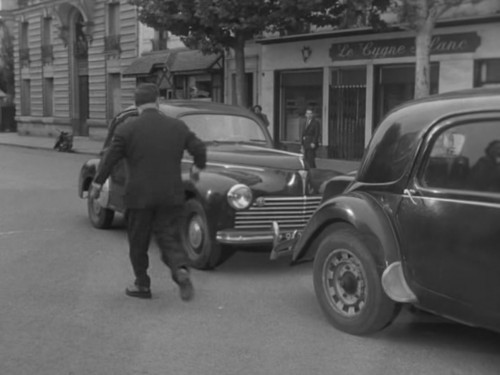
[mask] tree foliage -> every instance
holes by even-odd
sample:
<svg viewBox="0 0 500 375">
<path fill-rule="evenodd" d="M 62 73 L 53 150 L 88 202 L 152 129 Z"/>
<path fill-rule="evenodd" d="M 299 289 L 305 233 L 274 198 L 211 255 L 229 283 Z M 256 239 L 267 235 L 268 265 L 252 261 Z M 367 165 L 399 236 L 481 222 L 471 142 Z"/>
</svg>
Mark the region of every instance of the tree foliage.
<svg viewBox="0 0 500 375">
<path fill-rule="evenodd" d="M 244 54 L 245 43 L 267 32 L 276 32 L 281 34 L 308 31 L 308 25 L 337 27 L 345 27 L 350 23 L 353 16 L 358 22 L 361 14 L 365 21 L 376 26 L 380 25 L 379 12 L 388 6 L 390 0 L 243 0 L 128 0 L 139 8 L 139 20 L 150 27 L 167 30 L 176 35 L 189 47 L 201 50 L 206 53 L 218 53 L 232 49 L 235 53 L 238 104 L 245 105 Z"/>
</svg>

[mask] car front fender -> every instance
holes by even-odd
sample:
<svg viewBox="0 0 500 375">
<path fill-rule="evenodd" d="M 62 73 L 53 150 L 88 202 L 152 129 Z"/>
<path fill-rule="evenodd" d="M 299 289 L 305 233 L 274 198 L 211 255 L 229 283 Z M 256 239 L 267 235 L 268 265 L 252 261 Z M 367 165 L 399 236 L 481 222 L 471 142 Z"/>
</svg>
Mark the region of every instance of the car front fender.
<svg viewBox="0 0 500 375">
<path fill-rule="evenodd" d="M 370 195 L 361 192 L 355 192 L 334 197 L 322 203 L 310 220 L 293 249 L 292 262 L 296 262 L 305 259 L 314 258 L 320 240 L 332 224 L 341 223 L 350 224 L 363 234 L 366 238 L 377 245 L 373 247 L 375 258 L 379 267 L 384 268 L 393 262 L 400 260 L 399 244 L 396 238 L 391 221 L 380 204 Z"/>
</svg>

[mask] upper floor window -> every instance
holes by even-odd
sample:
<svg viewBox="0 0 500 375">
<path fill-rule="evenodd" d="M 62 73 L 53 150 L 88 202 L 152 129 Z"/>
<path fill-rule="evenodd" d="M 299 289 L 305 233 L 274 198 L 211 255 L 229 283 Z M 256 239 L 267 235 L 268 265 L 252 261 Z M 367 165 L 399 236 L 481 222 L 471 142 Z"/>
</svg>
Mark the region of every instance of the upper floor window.
<svg viewBox="0 0 500 375">
<path fill-rule="evenodd" d="M 476 60 L 474 68 L 475 69 L 474 86 L 477 87 L 500 86 L 500 59 L 497 58 L 493 59 Z"/>
<path fill-rule="evenodd" d="M 113 2 L 108 4 L 108 16 L 107 35 L 116 35 L 120 34 L 120 3 L 118 2 Z"/>
<path fill-rule="evenodd" d="M 164 50 L 168 49 L 167 48 L 167 43 L 169 38 L 167 30 L 159 29 L 161 30 L 155 30 L 154 34 L 154 38 L 152 41 L 152 46 L 153 51 Z"/>
<path fill-rule="evenodd" d="M 120 51 L 120 2 L 113 2 L 108 4 L 108 15 L 107 30 L 107 34 L 105 38 L 105 51 Z"/>
<path fill-rule="evenodd" d="M 41 48 L 42 54 L 42 60 L 44 64 L 51 63 L 53 60 L 52 32 L 52 19 L 49 17 L 44 17 L 42 20 L 42 44 Z"/>
<path fill-rule="evenodd" d="M 29 22 L 25 21 L 21 23 L 20 28 L 20 39 L 19 52 L 21 64 L 23 66 L 27 65 L 29 62 L 29 44 L 28 40 L 29 34 Z"/>
</svg>

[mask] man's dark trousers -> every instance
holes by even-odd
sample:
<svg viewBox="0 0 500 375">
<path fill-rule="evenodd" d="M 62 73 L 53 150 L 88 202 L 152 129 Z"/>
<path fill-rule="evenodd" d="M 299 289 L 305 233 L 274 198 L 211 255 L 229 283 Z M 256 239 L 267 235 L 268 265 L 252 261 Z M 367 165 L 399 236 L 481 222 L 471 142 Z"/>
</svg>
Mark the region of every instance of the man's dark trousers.
<svg viewBox="0 0 500 375">
<path fill-rule="evenodd" d="M 316 168 L 316 161 L 315 163 L 316 155 L 316 149 L 310 148 L 304 148 L 304 159 L 306 163 L 309 168 Z"/>
<path fill-rule="evenodd" d="M 186 253 L 182 246 L 180 234 L 183 218 L 184 206 L 179 206 L 160 206 L 141 209 L 128 209 L 126 214 L 128 229 L 128 235 L 130 250 L 129 254 L 136 279 L 135 284 L 139 286 L 150 287 L 150 278 L 147 273 L 149 264 L 148 249 L 152 234 L 160 250 L 162 261 L 170 268 L 172 279 L 177 283 L 177 272 L 180 267 L 188 267 L 188 261 Z"/>
</svg>

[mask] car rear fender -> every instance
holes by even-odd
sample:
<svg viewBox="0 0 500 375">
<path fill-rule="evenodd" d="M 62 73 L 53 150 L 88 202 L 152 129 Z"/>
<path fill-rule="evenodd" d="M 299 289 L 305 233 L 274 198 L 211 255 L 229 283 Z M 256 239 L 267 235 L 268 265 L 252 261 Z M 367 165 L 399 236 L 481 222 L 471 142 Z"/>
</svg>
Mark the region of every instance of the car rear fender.
<svg viewBox="0 0 500 375">
<path fill-rule="evenodd" d="M 99 163 L 99 159 L 90 159 L 83 165 L 80 171 L 79 178 L 78 189 L 78 193 L 80 198 L 86 198 L 85 192 L 88 192 L 91 183 L 96 173 Z"/>
<path fill-rule="evenodd" d="M 368 194 L 361 192 L 355 192 L 348 194 L 334 197 L 325 201 L 314 214 L 302 234 L 293 251 L 292 262 L 307 259 L 314 258 L 317 248 L 322 237 L 330 230 L 333 224 L 342 223 L 351 225 L 363 234 L 366 240 L 375 246 L 370 246 L 378 266 L 382 271 L 393 262 L 400 261 L 399 245 L 388 216 L 380 205 Z"/>
</svg>

